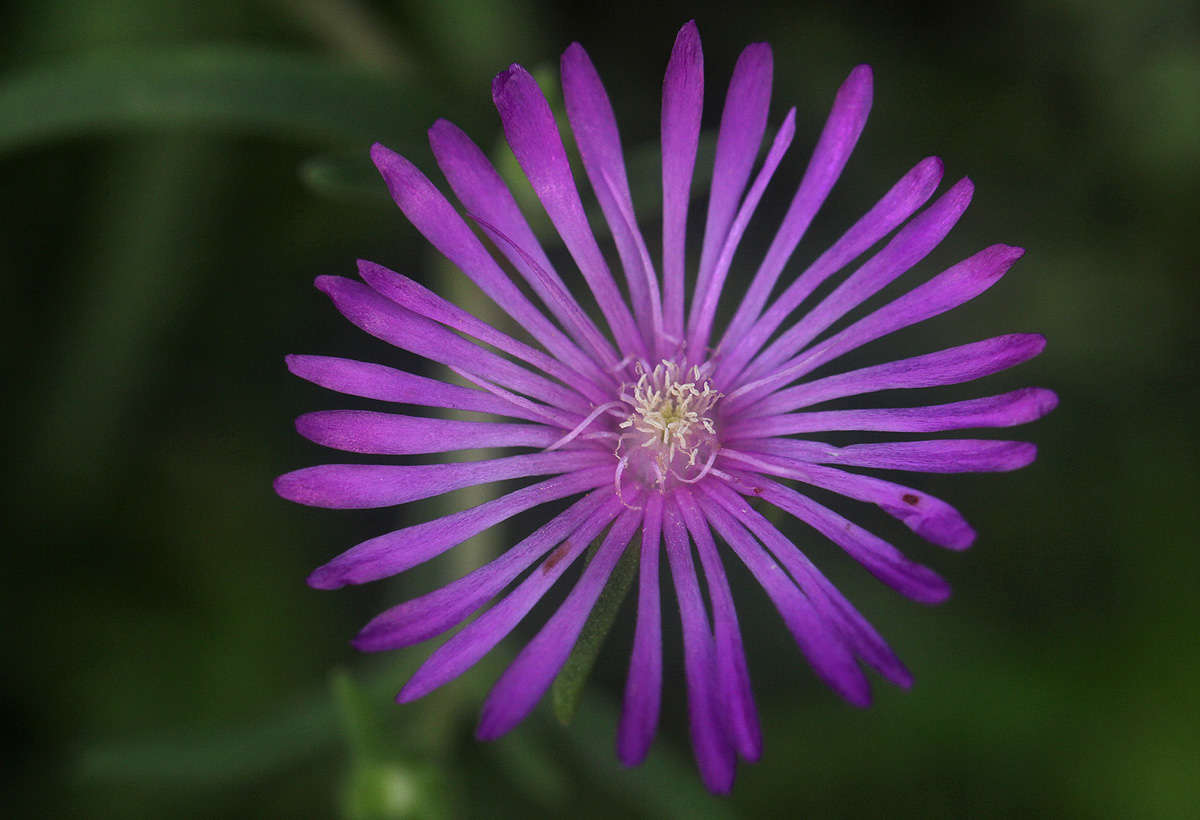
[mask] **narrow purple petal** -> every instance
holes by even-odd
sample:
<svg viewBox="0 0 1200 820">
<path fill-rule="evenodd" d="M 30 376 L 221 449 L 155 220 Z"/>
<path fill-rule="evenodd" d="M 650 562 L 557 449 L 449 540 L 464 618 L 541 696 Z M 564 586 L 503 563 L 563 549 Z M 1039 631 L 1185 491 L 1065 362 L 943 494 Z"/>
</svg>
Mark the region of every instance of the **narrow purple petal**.
<svg viewBox="0 0 1200 820">
<path fill-rule="evenodd" d="M 662 681 L 662 650 L 659 565 L 663 502 L 661 493 L 650 493 L 647 497 L 643 522 L 640 555 L 637 619 L 622 712 L 617 733 L 617 755 L 625 766 L 637 766 L 644 760 L 655 734 L 659 717 Z"/>
<path fill-rule="evenodd" d="M 759 546 L 745 531 L 747 527 L 787 570 L 803 593 L 802 599 L 810 602 L 825 621 L 835 626 L 848 646 L 889 681 L 906 689 L 912 685 L 912 675 L 879 634 L 794 544 L 725 483 L 713 481 L 701 484 L 701 490 L 731 515 L 723 516 L 706 506 L 705 511 L 717 527 L 718 517 L 733 535 L 722 534 L 736 551 L 739 547 L 753 553 Z M 870 695 L 859 688 L 865 686 L 857 667 L 850 669 L 835 655 L 829 669 L 832 678 L 841 682 L 832 685 L 836 691 Z M 769 584 L 780 583 L 770 563 L 751 555 L 765 575 L 760 581 L 770 594 Z M 799 630 L 805 635 L 814 634 L 805 628 Z M 829 649 L 822 643 L 818 648 Z"/>
<path fill-rule="evenodd" d="M 661 329 L 661 308 L 656 276 L 650 262 L 640 230 L 632 216 L 634 210 L 615 116 L 599 75 L 581 44 L 573 43 L 561 57 L 562 89 L 566 111 L 584 167 L 613 236 L 624 270 L 635 315 L 646 339 L 657 339 Z"/>
<path fill-rule="evenodd" d="M 725 435 L 728 440 L 828 431 L 933 432 L 972 428 L 1014 426 L 1031 422 L 1051 412 L 1057 405 L 1057 396 L 1051 391 L 1041 388 L 1022 388 L 1005 394 L 938 405 L 920 407 L 823 411 L 809 411 L 752 418 L 729 426 Z"/>
<path fill-rule="evenodd" d="M 974 187 L 970 180 L 964 178 L 946 192 L 933 204 L 903 227 L 887 245 L 850 276 L 769 347 L 747 368 L 744 379 L 751 381 L 769 372 L 800 350 L 853 308 L 861 304 L 923 259 L 944 239 L 965 211 L 973 196 Z"/>
<path fill-rule="evenodd" d="M 770 47 L 765 43 L 754 43 L 744 49 L 738 59 L 727 91 L 718 134 L 711 189 L 698 274 L 688 325 L 690 337 L 697 321 L 696 305 L 703 303 L 720 253 L 757 156 L 766 126 L 772 84 L 773 58 Z M 696 351 L 691 355 L 703 358 L 703 351 Z"/>
<path fill-rule="evenodd" d="M 799 588 L 721 504 L 730 502 L 721 500 L 713 486 L 701 486 L 702 492 L 718 504 L 705 506 L 704 515 L 764 588 L 802 651 L 820 678 L 850 703 L 863 708 L 871 703 L 870 687 L 840 631 L 841 623 L 820 594 L 813 594 L 812 584 Z M 720 482 L 706 482 L 714 486 Z"/>
<path fill-rule="evenodd" d="M 950 586 L 931 569 L 910 561 L 892 545 L 797 491 L 761 476 L 733 473 L 739 481 L 736 489 L 744 495 L 761 498 L 808 524 L 839 546 L 885 584 L 912 599 L 924 603 L 940 603 L 950 595 Z"/>
<path fill-rule="evenodd" d="M 416 314 L 473 337 L 533 366 L 577 390 L 593 402 L 602 403 L 607 400 L 609 393 L 581 373 L 580 368 L 603 383 L 610 381 L 596 368 L 595 363 L 577 351 L 567 364 L 500 331 L 408 277 L 366 260 L 358 260 L 359 272 L 364 281 L 377 292 Z"/>
<path fill-rule="evenodd" d="M 674 497 L 699 553 L 712 605 L 714 626 L 718 691 L 723 707 L 720 712 L 725 721 L 727 735 L 741 757 L 756 762 L 762 753 L 762 736 L 752 692 L 740 630 L 731 592 L 707 522 L 689 491 L 684 487 L 674 492 Z"/>
<path fill-rule="evenodd" d="M 587 281 L 621 349 L 645 356 L 646 347 L 626 304 L 622 299 L 588 223 L 552 111 L 533 77 L 521 66 L 515 64 L 495 77 L 492 88 L 493 100 L 500 114 L 507 141 L 571 255 Z"/>
<path fill-rule="evenodd" d="M 308 579 L 309 586 L 320 589 L 336 589 L 348 584 L 364 583 L 399 573 L 434 557 L 498 523 L 533 507 L 613 483 L 613 467 L 606 464 L 555 477 L 523 488 L 483 504 L 430 521 L 407 527 L 362 542 L 311 573 Z"/>
<path fill-rule="evenodd" d="M 703 351 L 707 349 L 714 319 L 725 280 L 733 260 L 733 256 L 765 190 L 793 139 L 795 132 L 795 109 L 791 108 L 777 133 L 757 177 L 743 201 L 729 230 L 702 300 L 694 306 L 695 324 L 687 342 L 691 351 Z M 696 357 L 707 358 L 704 353 L 693 353 Z"/>
<path fill-rule="evenodd" d="M 353 323 L 368 333 L 400 348 L 448 366 L 481 375 L 508 388 L 549 404 L 547 411 L 563 417 L 569 430 L 577 422 L 552 408 L 560 408 L 584 415 L 592 408 L 576 391 L 556 384 L 473 344 L 447 329 L 397 305 L 364 285 L 341 277 L 323 276 L 316 279 L 316 286 L 330 297 L 339 311 Z"/>
<path fill-rule="evenodd" d="M 318 444 L 350 452 L 399 455 L 434 453 L 476 448 L 503 447 L 547 447 L 562 438 L 562 430 L 540 425 L 461 421 L 418 417 L 369 411 L 335 410 L 309 413 L 296 418 L 296 428 L 301 435 Z"/>
<path fill-rule="evenodd" d="M 822 365 L 869 342 L 952 309 L 972 299 L 992 286 L 1024 254 L 1022 249 L 1004 245 L 994 245 L 955 265 L 839 332 L 786 362 L 773 374 L 738 388 L 725 398 L 725 413 L 733 412 L 792 382 Z"/>
<path fill-rule="evenodd" d="M 691 192 L 691 185 L 698 145 L 704 94 L 703 57 L 699 34 L 694 21 L 689 21 L 679 31 L 670 57 L 663 84 L 661 121 L 663 217 L 664 329 L 669 338 L 681 341 L 684 333 L 684 307 L 686 228 Z"/>
<path fill-rule="evenodd" d="M 796 480 L 858 500 L 875 504 L 930 542 L 951 549 L 960 550 L 968 548 L 974 541 L 976 533 L 957 511 L 947 503 L 915 489 L 872 477 L 849 473 L 836 469 L 777 456 L 751 457 L 726 449 L 721 452 L 724 458 L 771 474 Z"/>
<path fill-rule="evenodd" d="M 663 524 L 668 561 L 676 590 L 682 625 L 690 737 L 702 780 L 709 790 L 718 794 L 726 794 L 731 790 L 737 755 L 725 735 L 719 713 L 722 705 L 717 701 L 715 647 L 691 555 L 687 532 L 679 510 L 673 499 L 669 499 L 664 514 Z"/>
<path fill-rule="evenodd" d="M 289 371 L 301 378 L 328 389 L 346 394 L 384 401 L 430 407 L 437 407 L 502 415 L 529 420 L 543 421 L 543 417 L 490 394 L 393 369 L 382 365 L 335 357 L 314 355 L 289 355 L 284 358 Z"/>
<path fill-rule="evenodd" d="M 784 456 L 807 462 L 920 472 L 947 473 L 1012 471 L 1031 464 L 1036 456 L 1036 446 L 1028 442 L 969 439 L 858 444 L 839 448 L 822 442 L 787 439 L 768 439 L 747 444 L 746 448 L 758 452 Z"/>
<path fill-rule="evenodd" d="M 612 455 L 601 450 L 576 450 L 519 455 L 474 462 L 461 462 L 424 465 L 328 464 L 301 469 L 279 476 L 274 483 L 275 491 L 285 499 L 305 505 L 337 509 L 362 509 L 396 505 L 431 497 L 458 489 L 496 481 L 579 470 L 612 461 Z"/>
<path fill-rule="evenodd" d="M 1041 353 L 1045 346 L 1045 338 L 1038 334 L 1010 334 L 914 357 L 836 374 L 782 390 L 745 409 L 743 417 L 779 414 L 835 399 L 885 390 L 922 388 L 962 383 L 990 375 L 1029 360 Z"/>
<path fill-rule="evenodd" d="M 642 521 L 642 510 L 626 508 L 615 522 L 565 601 L 501 676 L 488 695 L 483 705 L 476 735 L 480 740 L 493 740 L 508 732 L 524 719 L 539 701 L 570 654 L 586 621 L 617 563 Z"/>
<path fill-rule="evenodd" d="M 409 702 L 421 697 L 464 672 L 486 654 L 516 626 L 603 529 L 622 509 L 618 499 L 610 495 L 582 526 L 535 569 L 510 593 L 435 651 L 418 670 L 396 697 L 399 702 Z"/>
<path fill-rule="evenodd" d="M 864 127 L 872 104 L 873 82 L 870 67 L 863 65 L 855 68 L 840 88 L 800 185 L 758 271 L 724 338 L 726 342 L 737 343 L 745 336 L 765 304 L 782 270 L 839 177 Z M 906 210 L 903 194 L 910 193 L 903 180 L 834 247 L 862 247 L 822 275 L 821 279 L 836 271 L 888 232 L 921 204 L 923 199 Z M 864 244 L 849 239 L 857 230 L 874 237 Z M 755 348 L 739 362 L 731 375 L 736 373 Z M 925 199 L 937 184 L 935 180 Z M 834 262 L 831 248 L 829 263 Z M 805 274 L 812 279 L 819 274 Z"/>
<path fill-rule="evenodd" d="M 393 607 L 376 616 L 360 632 L 352 644 L 361 651 L 382 651 L 405 647 L 428 639 L 456 625 L 504 588 L 533 563 L 574 533 L 603 502 L 612 498 L 612 489 L 601 488 L 591 492 L 489 563 L 447 585 Z"/>
<path fill-rule="evenodd" d="M 371 157 L 386 182 L 394 200 L 410 221 L 434 247 L 461 270 L 511 317 L 557 357 L 586 373 L 595 370 L 595 364 L 537 309 L 512 282 L 454 208 L 421 171 L 405 158 L 376 143 L 371 150 Z"/>
<path fill-rule="evenodd" d="M 429 130 L 430 145 L 440 168 L 457 196 L 472 217 L 478 221 L 506 257 L 577 342 L 585 347 L 606 367 L 614 365 L 618 359 L 611 345 L 576 301 L 554 269 L 507 186 L 481 149 L 457 126 L 444 119 L 436 122 Z"/>
</svg>

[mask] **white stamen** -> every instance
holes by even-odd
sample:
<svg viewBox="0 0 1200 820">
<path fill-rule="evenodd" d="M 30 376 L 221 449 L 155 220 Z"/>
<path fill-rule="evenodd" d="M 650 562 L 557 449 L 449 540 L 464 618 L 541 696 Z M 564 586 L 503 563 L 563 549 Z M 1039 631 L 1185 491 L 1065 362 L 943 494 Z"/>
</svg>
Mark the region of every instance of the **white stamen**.
<svg viewBox="0 0 1200 820">
<path fill-rule="evenodd" d="M 597 406 L 574 428 L 564 436 L 552 444 L 545 448 L 545 452 L 553 451 L 568 443 L 577 437 L 600 415 L 610 409 L 620 407 L 623 402 L 615 401 Z"/>
</svg>

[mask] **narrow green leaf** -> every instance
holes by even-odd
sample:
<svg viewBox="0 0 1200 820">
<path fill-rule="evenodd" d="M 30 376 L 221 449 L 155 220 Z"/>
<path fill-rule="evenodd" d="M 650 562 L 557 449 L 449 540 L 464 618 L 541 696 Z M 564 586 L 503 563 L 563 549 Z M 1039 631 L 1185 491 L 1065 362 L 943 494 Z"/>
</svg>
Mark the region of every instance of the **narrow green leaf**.
<svg viewBox="0 0 1200 820">
<path fill-rule="evenodd" d="M 139 51 L 125 49 L 32 68 L 6 77 L 0 84 L 0 152 L 50 139 L 139 128 L 206 127 L 341 142 L 367 143 L 377 140 L 400 140 L 433 117 L 429 95 L 377 72 L 313 56 L 244 48 L 201 46 Z"/>
<path fill-rule="evenodd" d="M 640 546 L 631 543 L 615 568 L 582 630 L 580 637 L 552 686 L 552 702 L 554 712 L 559 721 L 565 725 L 571 722 L 579 706 L 583 689 L 594 665 L 600 650 L 633 583 L 639 564 Z M 589 549 L 589 563 L 597 548 L 595 544 Z"/>
</svg>

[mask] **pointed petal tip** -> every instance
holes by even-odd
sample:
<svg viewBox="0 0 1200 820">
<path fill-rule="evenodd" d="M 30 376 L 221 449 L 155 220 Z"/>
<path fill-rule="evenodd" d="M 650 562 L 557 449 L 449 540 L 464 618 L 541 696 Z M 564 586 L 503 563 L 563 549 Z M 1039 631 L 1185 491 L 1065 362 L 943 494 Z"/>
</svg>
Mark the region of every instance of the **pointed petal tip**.
<svg viewBox="0 0 1200 820">
<path fill-rule="evenodd" d="M 700 34 L 695 20 L 693 19 L 684 24 L 678 31 L 672 51 L 672 59 L 681 54 L 692 53 L 698 56 L 701 46 Z"/>
<path fill-rule="evenodd" d="M 323 293 L 332 297 L 336 291 L 340 290 L 341 282 L 345 281 L 343 277 L 332 275 L 320 275 L 315 278 L 313 283 L 315 288 Z"/>
<path fill-rule="evenodd" d="M 512 63 L 509 67 L 496 74 L 492 82 L 492 94 L 494 102 L 498 102 L 499 98 L 503 97 L 508 87 L 512 81 L 522 79 L 531 76 L 527 70 L 518 63 Z"/>
<path fill-rule="evenodd" d="M 422 697 L 425 693 L 417 691 L 412 687 L 412 679 L 394 696 L 395 703 L 404 704 L 410 703 Z"/>
<path fill-rule="evenodd" d="M 377 142 L 371 146 L 369 154 L 372 161 L 382 173 L 385 167 L 393 163 L 398 159 L 400 155 L 381 143 Z"/>
<path fill-rule="evenodd" d="M 906 690 L 910 690 L 914 682 L 913 676 L 910 670 L 901 662 L 897 660 L 886 676 L 889 681 L 897 687 Z"/>
<path fill-rule="evenodd" d="M 1044 388 L 1031 388 L 1037 391 L 1040 399 L 1039 404 L 1040 415 L 1045 415 L 1056 409 L 1059 403 L 1059 399 L 1057 395 L 1054 391 Z"/>
<path fill-rule="evenodd" d="M 840 88 L 838 93 L 850 93 L 861 94 L 870 99 L 873 95 L 873 70 L 869 64 L 859 64 L 852 69 Z"/>
<path fill-rule="evenodd" d="M 322 590 L 331 590 L 338 589 L 346 585 L 340 573 L 331 569 L 329 564 L 319 567 L 310 573 L 306 579 L 306 583 L 310 588 Z"/>
<path fill-rule="evenodd" d="M 474 735 L 477 740 L 483 742 L 495 741 L 505 733 L 493 720 L 489 720 L 487 713 L 481 715 L 480 720 L 476 728 Z"/>
<path fill-rule="evenodd" d="M 272 483 L 273 491 L 283 499 L 296 503 L 307 504 L 305 496 L 306 485 L 301 475 L 308 473 L 308 469 L 300 469 L 283 474 L 275 478 Z M 299 422 L 301 416 L 295 421 Z"/>
</svg>

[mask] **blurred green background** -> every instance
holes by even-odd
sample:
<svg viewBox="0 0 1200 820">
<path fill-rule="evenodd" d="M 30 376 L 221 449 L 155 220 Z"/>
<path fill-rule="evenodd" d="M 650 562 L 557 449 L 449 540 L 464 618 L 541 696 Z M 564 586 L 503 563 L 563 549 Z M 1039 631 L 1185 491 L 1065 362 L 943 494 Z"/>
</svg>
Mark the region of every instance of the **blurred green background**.
<svg viewBox="0 0 1200 820">
<path fill-rule="evenodd" d="M 1200 24 L 1194 4 L 1101 2 L 749 4 L 442 0 L 245 0 L 225 4 L 161 0 L 20 0 L 1 6 L 0 166 L 5 194 L 0 259 L 8 272 L 3 304 L 10 537 L 5 563 L 4 806 L 7 816 L 99 817 L 910 816 L 1195 817 L 1200 796 L 1197 502 L 1196 231 L 1200 190 Z M 309 284 L 320 273 L 352 274 L 356 257 L 372 258 L 472 303 L 387 198 L 364 154 L 379 139 L 435 174 L 423 133 L 437 115 L 457 121 L 485 147 L 500 144 L 488 81 L 512 60 L 551 72 L 572 39 L 587 46 L 612 95 L 628 150 L 654 156 L 662 72 L 678 25 L 695 16 L 703 36 L 711 127 L 737 52 L 749 41 L 770 40 L 777 60 L 772 123 L 798 105 L 797 142 L 743 247 L 761 252 L 798 179 L 838 83 L 860 61 L 876 68 L 876 105 L 858 151 L 795 261 L 809 261 L 922 155 L 943 156 L 949 182 L 968 173 L 978 185 L 974 206 L 916 278 L 1000 240 L 1030 251 L 1002 283 L 975 303 L 872 349 L 862 364 L 1014 331 L 1043 331 L 1051 342 L 1041 359 L 961 392 L 964 397 L 1034 383 L 1060 391 L 1060 409 L 1019 436 L 1040 444 L 1039 462 L 1016 475 L 916 479 L 961 508 L 982 534 L 970 553 L 949 556 L 881 523 L 877 530 L 954 582 L 955 597 L 934 610 L 900 599 L 807 532 L 791 530 L 915 671 L 910 693 L 879 685 L 876 706 L 860 713 L 816 683 L 764 597 L 742 574 L 734 578 L 767 744 L 763 762 L 742 767 L 731 799 L 710 798 L 700 787 L 687 747 L 677 623 L 666 598 L 667 661 L 663 729 L 645 767 L 623 771 L 611 750 L 633 626 L 626 605 L 570 728 L 561 728 L 545 706 L 507 739 L 483 746 L 470 738 L 477 707 L 518 641 L 424 702 L 399 708 L 389 700 L 428 649 L 364 658 L 346 642 L 373 613 L 461 574 L 528 524 L 523 521 L 392 581 L 330 593 L 307 589 L 305 574 L 351 544 L 395 526 L 402 511 L 343 513 L 297 508 L 272 495 L 274 474 L 337 457 L 298 438 L 290 418 L 308 410 L 358 405 L 287 376 L 282 354 L 304 351 L 396 362 L 393 354 L 346 323 Z M 654 212 L 656 173 L 637 174 L 635 198 Z M 749 276 L 754 254 L 743 254 L 732 276 Z M 479 501 L 459 492 L 445 508 Z"/>
</svg>

